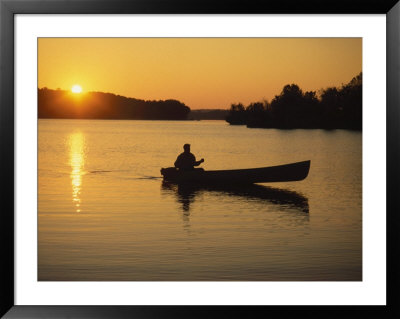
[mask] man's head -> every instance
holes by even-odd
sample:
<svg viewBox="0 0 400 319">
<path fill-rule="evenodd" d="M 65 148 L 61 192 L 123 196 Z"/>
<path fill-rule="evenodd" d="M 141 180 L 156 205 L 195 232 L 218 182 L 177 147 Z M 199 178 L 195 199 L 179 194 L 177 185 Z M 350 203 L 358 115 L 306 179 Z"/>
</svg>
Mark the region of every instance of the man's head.
<svg viewBox="0 0 400 319">
<path fill-rule="evenodd" d="M 184 144 L 183 148 L 185 152 L 190 152 L 190 144 Z"/>
</svg>

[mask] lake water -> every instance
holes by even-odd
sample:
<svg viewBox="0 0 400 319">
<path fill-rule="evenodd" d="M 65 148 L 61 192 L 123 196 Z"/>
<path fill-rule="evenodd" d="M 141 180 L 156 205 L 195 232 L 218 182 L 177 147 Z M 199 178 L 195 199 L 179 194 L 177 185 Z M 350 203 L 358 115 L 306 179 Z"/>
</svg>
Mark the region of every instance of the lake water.
<svg viewBox="0 0 400 319">
<path fill-rule="evenodd" d="M 362 281 L 362 133 L 349 131 L 252 129 L 241 126 L 229 126 L 225 121 L 184 121 L 42 120 L 38 123 L 38 279 L 46 281 L 325 281 Z M 311 159 L 310 173 L 304 181 L 287 183 L 261 184 L 241 189 L 183 189 L 174 185 L 163 184 L 159 168 L 172 166 L 184 143 L 190 143 L 197 158 L 204 158 L 203 169 L 231 169 L 270 166 Z"/>
</svg>

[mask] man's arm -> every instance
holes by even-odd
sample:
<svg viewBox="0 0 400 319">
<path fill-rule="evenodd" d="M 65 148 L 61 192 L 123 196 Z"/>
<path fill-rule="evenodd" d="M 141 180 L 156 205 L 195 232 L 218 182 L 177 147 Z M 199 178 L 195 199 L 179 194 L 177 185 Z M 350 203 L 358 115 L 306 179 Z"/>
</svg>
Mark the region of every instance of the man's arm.
<svg viewBox="0 0 400 319">
<path fill-rule="evenodd" d="M 194 166 L 198 166 L 205 161 L 204 160 L 203 157 L 201 160 L 197 161 L 194 162 Z"/>
</svg>

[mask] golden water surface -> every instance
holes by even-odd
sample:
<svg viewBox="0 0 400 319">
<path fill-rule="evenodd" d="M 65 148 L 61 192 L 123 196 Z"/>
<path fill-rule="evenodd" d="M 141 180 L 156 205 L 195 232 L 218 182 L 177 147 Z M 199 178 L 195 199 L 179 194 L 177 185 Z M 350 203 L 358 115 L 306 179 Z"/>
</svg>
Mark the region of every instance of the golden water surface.
<svg viewBox="0 0 400 319">
<path fill-rule="evenodd" d="M 361 133 L 349 131 L 249 129 L 243 126 L 229 126 L 225 121 L 112 121 L 90 120 L 39 120 L 38 164 L 38 279 L 48 281 L 71 280 L 75 281 L 102 280 L 110 281 L 215 280 L 297 281 L 314 280 L 362 280 L 362 170 Z M 255 185 L 251 187 L 184 188 L 162 182 L 159 168 L 171 166 L 185 143 L 190 143 L 195 157 L 206 159 L 202 166 L 206 169 L 228 169 L 270 166 L 311 159 L 311 170 L 306 180 L 299 182 Z"/>
</svg>

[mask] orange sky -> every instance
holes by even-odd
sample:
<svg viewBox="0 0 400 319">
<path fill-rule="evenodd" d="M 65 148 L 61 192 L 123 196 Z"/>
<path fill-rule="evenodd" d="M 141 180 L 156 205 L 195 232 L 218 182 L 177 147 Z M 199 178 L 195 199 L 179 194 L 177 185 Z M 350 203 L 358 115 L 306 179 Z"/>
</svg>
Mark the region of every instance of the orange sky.
<svg viewBox="0 0 400 319">
<path fill-rule="evenodd" d="M 245 104 L 265 99 L 270 100 L 281 91 L 284 85 L 294 83 L 299 85 L 304 91 L 312 90 L 316 91 L 329 86 L 338 86 L 348 82 L 362 70 L 362 38 L 356 38 L 39 38 L 38 43 L 38 87 L 59 88 L 69 90 L 75 84 L 81 84 L 83 91 L 95 91 L 108 92 L 144 100 L 177 99 L 184 103 L 192 109 L 207 108 L 229 108 L 231 103 L 241 102 Z"/>
</svg>

